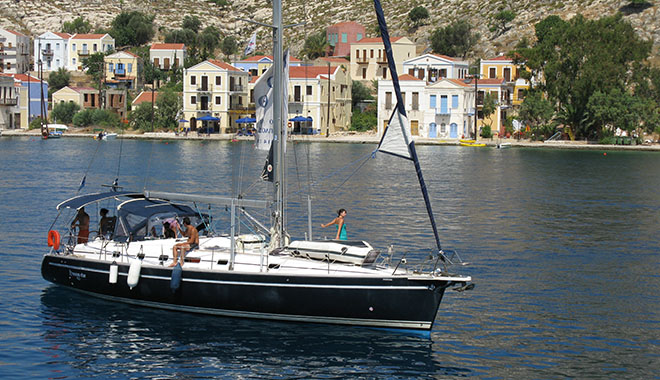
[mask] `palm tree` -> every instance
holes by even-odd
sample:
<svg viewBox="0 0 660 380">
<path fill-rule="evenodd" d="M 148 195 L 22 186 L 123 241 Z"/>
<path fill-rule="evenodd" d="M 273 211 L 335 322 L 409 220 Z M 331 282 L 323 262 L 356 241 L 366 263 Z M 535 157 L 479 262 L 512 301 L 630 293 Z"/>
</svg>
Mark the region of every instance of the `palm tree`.
<svg viewBox="0 0 660 380">
<path fill-rule="evenodd" d="M 305 40 L 304 46 L 302 52 L 308 59 L 312 60 L 322 56 L 325 56 L 329 45 L 324 32 L 319 33 L 311 36 Z"/>
</svg>

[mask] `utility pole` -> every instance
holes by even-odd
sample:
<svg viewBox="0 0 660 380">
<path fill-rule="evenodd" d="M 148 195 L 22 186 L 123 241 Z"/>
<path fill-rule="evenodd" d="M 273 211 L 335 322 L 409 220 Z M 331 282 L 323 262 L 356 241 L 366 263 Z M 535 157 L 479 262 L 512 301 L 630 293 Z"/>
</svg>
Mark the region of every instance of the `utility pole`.
<svg viewBox="0 0 660 380">
<path fill-rule="evenodd" d="M 475 117 L 474 124 L 474 136 L 475 142 L 477 139 L 477 134 L 478 128 L 477 124 L 478 120 L 478 83 L 479 73 L 474 73 L 473 77 L 475 81 L 475 101 L 474 105 L 475 110 L 474 117 Z"/>
<path fill-rule="evenodd" d="M 328 92 L 327 113 L 327 122 L 326 137 L 329 137 L 330 114 L 330 110 L 331 90 L 331 84 L 330 80 L 331 70 L 331 64 L 329 60 L 328 63 Z"/>
</svg>

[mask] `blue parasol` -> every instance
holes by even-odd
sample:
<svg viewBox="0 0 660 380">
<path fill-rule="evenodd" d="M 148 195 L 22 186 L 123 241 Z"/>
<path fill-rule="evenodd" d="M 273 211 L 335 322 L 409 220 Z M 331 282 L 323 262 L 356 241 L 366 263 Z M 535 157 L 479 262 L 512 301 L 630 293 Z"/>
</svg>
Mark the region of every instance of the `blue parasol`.
<svg viewBox="0 0 660 380">
<path fill-rule="evenodd" d="M 243 118 L 237 119 L 235 122 L 240 124 L 245 123 L 255 123 L 256 121 L 256 119 L 254 118 L 245 117 Z"/>
<path fill-rule="evenodd" d="M 199 121 L 220 121 L 220 118 L 214 117 L 209 115 L 205 115 L 197 119 Z"/>
<path fill-rule="evenodd" d="M 304 122 L 308 121 L 308 118 L 301 116 L 297 116 L 289 120 L 289 121 L 296 122 Z"/>
</svg>

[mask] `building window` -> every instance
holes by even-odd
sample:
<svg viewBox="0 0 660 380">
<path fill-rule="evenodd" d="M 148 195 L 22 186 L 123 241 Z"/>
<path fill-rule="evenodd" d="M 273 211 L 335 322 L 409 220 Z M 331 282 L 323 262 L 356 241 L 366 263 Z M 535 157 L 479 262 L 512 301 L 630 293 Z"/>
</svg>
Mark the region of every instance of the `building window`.
<svg viewBox="0 0 660 380">
<path fill-rule="evenodd" d="M 458 104 L 458 95 L 452 95 L 452 108 L 455 109 L 459 107 Z"/>
<path fill-rule="evenodd" d="M 495 69 L 494 67 L 489 69 L 489 78 L 496 78 L 496 67 Z"/>
<path fill-rule="evenodd" d="M 72 46 L 72 50 L 75 51 L 76 51 L 76 47 L 77 49 L 76 44 L 77 43 L 73 43 Z"/>
<path fill-rule="evenodd" d="M 387 67 L 383 67 L 383 71 L 382 69 L 383 75 L 383 79 L 387 79 Z"/>
<path fill-rule="evenodd" d="M 216 105 L 220 105 L 221 103 L 221 96 L 216 96 L 215 99 L 215 103 Z"/>
<path fill-rule="evenodd" d="M 444 134 L 446 133 L 446 125 L 447 124 L 443 123 L 441 125 L 441 133 Z"/>
<path fill-rule="evenodd" d="M 76 65 L 76 58 L 72 58 L 72 64 L 75 65 Z"/>
<path fill-rule="evenodd" d="M 419 110 L 419 93 L 417 92 L 413 92 L 412 95 L 412 110 Z"/>
<path fill-rule="evenodd" d="M 195 77 L 194 75 L 190 77 L 190 84 L 192 85 L 196 85 L 196 75 Z"/>
<path fill-rule="evenodd" d="M 312 94 L 312 86 L 308 85 L 306 87 L 306 95 L 311 96 Z"/>
<path fill-rule="evenodd" d="M 221 84 L 221 76 L 216 76 L 215 79 L 215 85 L 220 86 Z"/>
<path fill-rule="evenodd" d="M 437 96 L 435 95 L 430 95 L 430 103 L 429 107 L 433 109 L 437 107 Z"/>
<path fill-rule="evenodd" d="M 360 51 L 358 48 L 356 51 L 356 58 L 359 59 L 360 57 Z"/>
<path fill-rule="evenodd" d="M 362 39 L 362 35 L 361 33 L 357 33 L 357 35 L 356 40 L 359 41 Z"/>
<path fill-rule="evenodd" d="M 374 51 L 372 48 L 370 51 L 370 58 L 374 58 Z"/>
<path fill-rule="evenodd" d="M 366 68 L 362 68 L 362 78 L 365 79 L 367 78 L 367 70 Z"/>
<path fill-rule="evenodd" d="M 196 104 L 196 96 L 191 96 L 190 101 L 191 104 Z"/>
<path fill-rule="evenodd" d="M 392 109 L 392 93 L 390 92 L 386 92 L 385 97 L 385 109 L 389 110 Z"/>
<path fill-rule="evenodd" d="M 347 43 L 347 33 L 342 33 L 342 43 Z"/>
<path fill-rule="evenodd" d="M 132 73 L 132 63 L 128 63 L 128 72 L 131 73 Z"/>
</svg>

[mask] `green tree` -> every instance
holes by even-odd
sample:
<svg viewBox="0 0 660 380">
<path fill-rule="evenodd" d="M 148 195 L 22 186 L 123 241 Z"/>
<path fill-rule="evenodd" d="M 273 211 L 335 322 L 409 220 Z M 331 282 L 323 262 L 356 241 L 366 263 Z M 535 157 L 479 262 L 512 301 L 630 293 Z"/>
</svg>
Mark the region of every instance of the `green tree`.
<svg viewBox="0 0 660 380">
<path fill-rule="evenodd" d="M 145 61 L 143 66 L 145 83 L 155 83 L 167 79 L 167 73 L 164 72 L 157 67 L 153 65 L 153 63 L 149 61 Z"/>
<path fill-rule="evenodd" d="M 533 128 L 535 128 L 546 125 L 550 122 L 554 115 L 554 108 L 552 103 L 544 97 L 542 91 L 533 91 L 528 93 L 520 106 L 519 113 L 520 118 Z"/>
<path fill-rule="evenodd" d="M 427 9 L 425 7 L 421 6 L 417 6 L 410 11 L 408 15 L 409 20 L 413 23 L 414 26 L 418 26 L 422 24 L 425 20 L 429 18 L 429 13 Z"/>
<path fill-rule="evenodd" d="M 319 57 L 325 56 L 329 45 L 326 36 L 325 32 L 320 32 L 310 36 L 305 40 L 302 51 L 301 53 L 309 59 L 313 60 Z"/>
<path fill-rule="evenodd" d="M 239 49 L 237 41 L 235 37 L 233 36 L 228 36 L 223 39 L 221 46 L 221 49 L 225 56 L 230 56 L 237 53 Z"/>
<path fill-rule="evenodd" d="M 350 130 L 359 131 L 366 131 L 375 129 L 377 126 L 377 111 L 375 106 L 368 106 L 363 113 L 359 108 L 355 108 L 352 113 L 351 124 Z"/>
<path fill-rule="evenodd" d="M 369 88 L 358 81 L 353 80 L 352 83 L 352 88 L 351 92 L 352 98 L 352 107 L 354 108 L 361 102 L 365 100 L 372 100 L 373 98 L 370 92 Z"/>
<path fill-rule="evenodd" d="M 74 34 L 79 33 L 83 34 L 91 32 L 91 24 L 87 21 L 81 16 L 70 22 L 64 22 L 61 30 L 65 33 Z"/>
<path fill-rule="evenodd" d="M 80 106 L 73 102 L 63 102 L 54 106 L 52 110 L 50 115 L 52 119 L 58 123 L 65 124 L 71 124 L 73 120 L 74 115 L 80 110 Z"/>
<path fill-rule="evenodd" d="M 621 14 L 588 21 L 580 14 L 569 21 L 564 21 L 556 16 L 550 16 L 536 25 L 536 41 L 531 48 L 523 48 L 516 51 L 522 58 L 524 65 L 531 70 L 531 76 L 542 79 L 537 86 L 542 90 L 557 111 L 556 120 L 567 126 L 567 132 L 571 138 L 595 138 L 599 133 L 598 126 L 599 122 L 593 119 L 594 114 L 587 112 L 589 100 L 597 90 L 606 95 L 617 89 L 620 93 L 624 93 L 634 81 L 636 70 L 649 55 L 652 42 L 640 40 L 630 24 L 623 20 Z"/>
<path fill-rule="evenodd" d="M 509 23 L 514 20 L 516 16 L 515 12 L 508 10 L 500 10 L 494 17 L 494 22 L 489 31 L 497 33 L 497 35 L 502 35 L 510 29 Z"/>
<path fill-rule="evenodd" d="M 197 16 L 193 16 L 187 15 L 183 17 L 182 25 L 182 29 L 187 30 L 189 30 L 195 33 L 195 34 L 198 33 L 201 27 L 201 22 Z"/>
<path fill-rule="evenodd" d="M 641 124 L 641 116 L 645 105 L 643 100 L 639 99 L 626 91 L 616 88 L 608 93 L 597 91 L 591 96 L 587 105 L 587 110 L 591 123 L 593 123 L 599 138 L 607 135 L 611 135 L 617 128 L 629 132 L 635 131 Z"/>
<path fill-rule="evenodd" d="M 115 17 L 111 24 L 112 28 L 110 33 L 115 39 L 116 46 L 140 46 L 150 41 L 154 35 L 154 27 L 153 23 L 155 16 L 144 14 L 138 11 L 124 11 Z"/>
<path fill-rule="evenodd" d="M 82 65 L 86 73 L 92 78 L 95 85 L 99 83 L 102 78 L 104 74 L 104 60 L 105 54 L 101 52 L 97 52 L 88 56 L 88 57 L 82 60 Z"/>
<path fill-rule="evenodd" d="M 147 102 L 143 102 L 131 111 L 128 118 L 129 120 L 129 124 L 133 129 L 140 130 L 146 132 L 152 132 L 152 107 L 151 103 Z"/>
<path fill-rule="evenodd" d="M 73 124 L 77 127 L 88 127 L 92 125 L 93 121 L 93 117 L 92 115 L 94 110 L 92 109 L 85 109 L 75 114 L 73 118 Z"/>
<path fill-rule="evenodd" d="M 430 39 L 433 52 L 437 54 L 441 54 L 449 56 L 465 58 L 467 54 L 477 42 L 481 36 L 477 33 L 472 32 L 472 27 L 467 21 L 457 21 L 446 27 L 437 29 L 431 33 Z"/>
<path fill-rule="evenodd" d="M 220 43 L 220 33 L 218 29 L 213 26 L 207 26 L 198 37 L 198 45 L 201 52 L 200 56 L 202 59 L 206 59 L 214 55 L 214 52 L 218 47 Z"/>
<path fill-rule="evenodd" d="M 48 78 L 49 93 L 48 96 L 51 97 L 53 93 L 64 87 L 69 85 L 71 77 L 71 74 L 64 67 L 60 67 L 57 71 L 51 72 Z"/>
<path fill-rule="evenodd" d="M 172 89 L 165 89 L 160 91 L 156 101 L 156 106 L 157 108 L 155 112 L 158 126 L 166 130 L 174 130 L 178 127 L 177 116 L 182 107 L 182 100 L 180 95 Z"/>
<path fill-rule="evenodd" d="M 484 121 L 496 112 L 497 108 L 497 103 L 498 99 L 496 94 L 489 92 L 485 94 L 481 110 L 483 115 Z M 487 123 L 488 131 L 489 133 L 492 128 L 492 121 L 491 119 L 488 125 Z M 489 136 L 484 136 L 482 131 L 482 137 L 487 137 L 488 138 L 492 137 L 492 132 Z"/>
</svg>

